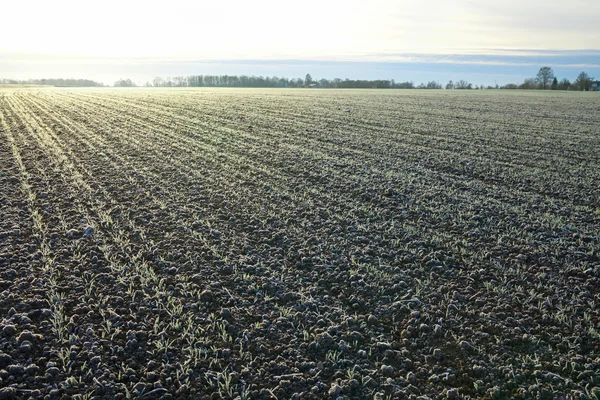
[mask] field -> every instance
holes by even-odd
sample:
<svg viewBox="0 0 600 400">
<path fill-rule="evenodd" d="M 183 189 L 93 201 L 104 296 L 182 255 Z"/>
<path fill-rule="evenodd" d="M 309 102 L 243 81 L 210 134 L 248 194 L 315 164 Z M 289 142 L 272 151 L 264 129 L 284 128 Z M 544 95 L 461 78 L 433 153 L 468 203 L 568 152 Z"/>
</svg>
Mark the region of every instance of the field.
<svg viewBox="0 0 600 400">
<path fill-rule="evenodd" d="M 473 398 L 600 398 L 600 96 L 594 93 L 475 91 L 420 91 L 84 89 L 8 88 L 0 91 L 0 398 L 380 399 Z"/>
</svg>

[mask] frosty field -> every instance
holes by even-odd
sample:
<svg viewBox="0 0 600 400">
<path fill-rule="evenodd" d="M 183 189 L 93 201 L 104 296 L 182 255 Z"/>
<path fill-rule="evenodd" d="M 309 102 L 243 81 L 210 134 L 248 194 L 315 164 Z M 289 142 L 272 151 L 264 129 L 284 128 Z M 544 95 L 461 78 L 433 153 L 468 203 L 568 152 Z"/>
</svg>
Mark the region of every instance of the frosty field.
<svg viewBox="0 0 600 400">
<path fill-rule="evenodd" d="M 496 91 L 340 90 L 115 89 L 11 88 L 0 91 L 0 398 L 38 398 L 342 399 L 463 398 L 600 398 L 600 97 L 597 93 Z"/>
</svg>

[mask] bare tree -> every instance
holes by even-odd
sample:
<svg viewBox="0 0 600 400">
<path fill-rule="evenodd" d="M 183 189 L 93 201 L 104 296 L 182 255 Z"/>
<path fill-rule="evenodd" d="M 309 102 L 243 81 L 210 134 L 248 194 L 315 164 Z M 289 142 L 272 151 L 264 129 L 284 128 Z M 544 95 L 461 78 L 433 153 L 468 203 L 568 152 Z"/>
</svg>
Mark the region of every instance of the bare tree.
<svg viewBox="0 0 600 400">
<path fill-rule="evenodd" d="M 582 71 L 574 82 L 573 84 L 576 89 L 576 90 L 587 91 L 591 89 L 592 81 L 593 83 L 594 78 L 590 77 L 586 72 Z"/>
<path fill-rule="evenodd" d="M 114 83 L 115 88 L 116 87 L 133 87 L 137 86 L 136 84 L 129 79 L 124 80 L 122 79 L 119 80 Z"/>
<path fill-rule="evenodd" d="M 153 80 L 153 85 L 157 87 L 159 87 L 164 86 L 164 79 L 160 77 L 155 77 Z"/>
<path fill-rule="evenodd" d="M 524 82 L 517 88 L 522 89 L 537 89 L 540 87 L 537 80 L 534 78 L 528 78 L 524 80 Z"/>
<path fill-rule="evenodd" d="M 538 82 L 541 89 L 545 90 L 549 87 L 551 83 L 554 78 L 554 74 L 551 68 L 546 66 L 541 68 L 540 69 L 536 78 L 537 82 Z"/>
<path fill-rule="evenodd" d="M 571 83 L 567 78 L 563 78 L 559 83 L 557 89 L 560 90 L 569 90 L 571 87 Z"/>
<path fill-rule="evenodd" d="M 455 85 L 455 89 L 472 89 L 472 84 L 464 80 L 458 80 Z"/>
</svg>

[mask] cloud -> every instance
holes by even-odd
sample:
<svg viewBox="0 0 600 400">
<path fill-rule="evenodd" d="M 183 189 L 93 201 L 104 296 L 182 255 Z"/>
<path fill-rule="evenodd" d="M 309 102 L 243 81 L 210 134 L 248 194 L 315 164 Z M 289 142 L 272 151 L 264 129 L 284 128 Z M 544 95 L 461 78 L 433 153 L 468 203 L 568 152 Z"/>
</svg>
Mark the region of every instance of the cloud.
<svg viewBox="0 0 600 400">
<path fill-rule="evenodd" d="M 600 49 L 562 50 L 514 49 L 471 49 L 463 53 L 373 53 L 353 54 L 311 57 L 217 58 L 196 58 L 192 56 L 163 57 L 149 56 L 132 56 L 128 57 L 112 56 L 93 56 L 66 54 L 45 54 L 21 52 L 0 52 L 0 58 L 3 62 L 15 64 L 22 63 L 63 64 L 71 62 L 96 65 L 127 64 L 131 65 L 164 64 L 226 63 L 245 64 L 250 65 L 267 62 L 289 63 L 299 64 L 303 62 L 316 62 L 413 63 L 448 64 L 492 65 L 520 66 L 543 65 L 568 67 L 572 66 L 596 68 L 600 68 Z"/>
<path fill-rule="evenodd" d="M 288 58 L 316 59 L 326 57 L 347 59 L 386 53 L 466 54 L 483 49 L 564 49 L 595 48 L 600 42 L 600 9 L 594 0 L 570 0 L 566 2 L 551 2 L 539 0 L 458 0 L 450 2 L 443 0 L 416 1 L 412 0 L 372 0 L 368 2 L 353 0 L 306 0 L 302 2 L 267 0 L 237 0 L 211 1 L 173 0 L 161 2 L 106 0 L 101 4 L 68 0 L 21 0 L 3 3 L 3 15 L 27 15 L 26 21 L 20 18 L 4 18 L 0 27 L 0 50 L 98 57 L 129 57 L 134 56 L 188 58 L 209 60 L 253 58 L 268 59 Z"/>
</svg>

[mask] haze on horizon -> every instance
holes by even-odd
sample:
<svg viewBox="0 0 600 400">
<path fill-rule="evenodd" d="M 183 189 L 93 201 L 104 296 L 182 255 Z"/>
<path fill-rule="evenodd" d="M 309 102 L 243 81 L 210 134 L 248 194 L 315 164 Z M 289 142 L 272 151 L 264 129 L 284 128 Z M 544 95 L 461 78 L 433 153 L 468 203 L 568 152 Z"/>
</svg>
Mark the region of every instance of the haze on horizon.
<svg viewBox="0 0 600 400">
<path fill-rule="evenodd" d="M 23 79 L 63 72 L 63 76 L 109 79 L 122 68 L 124 78 L 128 73 L 143 79 L 166 73 L 170 64 L 174 75 L 195 63 L 195 68 L 211 65 L 211 71 L 193 70 L 188 73 L 218 73 L 219 65 L 227 74 L 238 59 L 236 73 L 265 74 L 257 65 L 269 65 L 274 75 L 286 76 L 290 60 L 318 63 L 367 63 L 356 74 L 374 75 L 393 72 L 376 70 L 378 64 L 399 63 L 408 65 L 421 63 L 491 66 L 502 76 L 503 67 L 534 64 L 538 58 L 550 57 L 559 69 L 585 69 L 592 74 L 600 70 L 600 8 L 594 0 L 574 0 L 567 2 L 550 2 L 538 0 L 475 1 L 471 0 L 445 1 L 325 1 L 281 2 L 272 0 L 242 1 L 208 1 L 174 0 L 167 2 L 120 1 L 108 0 L 101 3 L 89 3 L 70 0 L 45 1 L 24 0 L 2 4 L 3 21 L 0 27 L 0 77 Z M 442 74 L 445 69 L 439 66 L 431 72 Z M 343 70 L 335 76 L 346 77 Z M 386 75 L 380 78 L 403 78 Z"/>
</svg>

